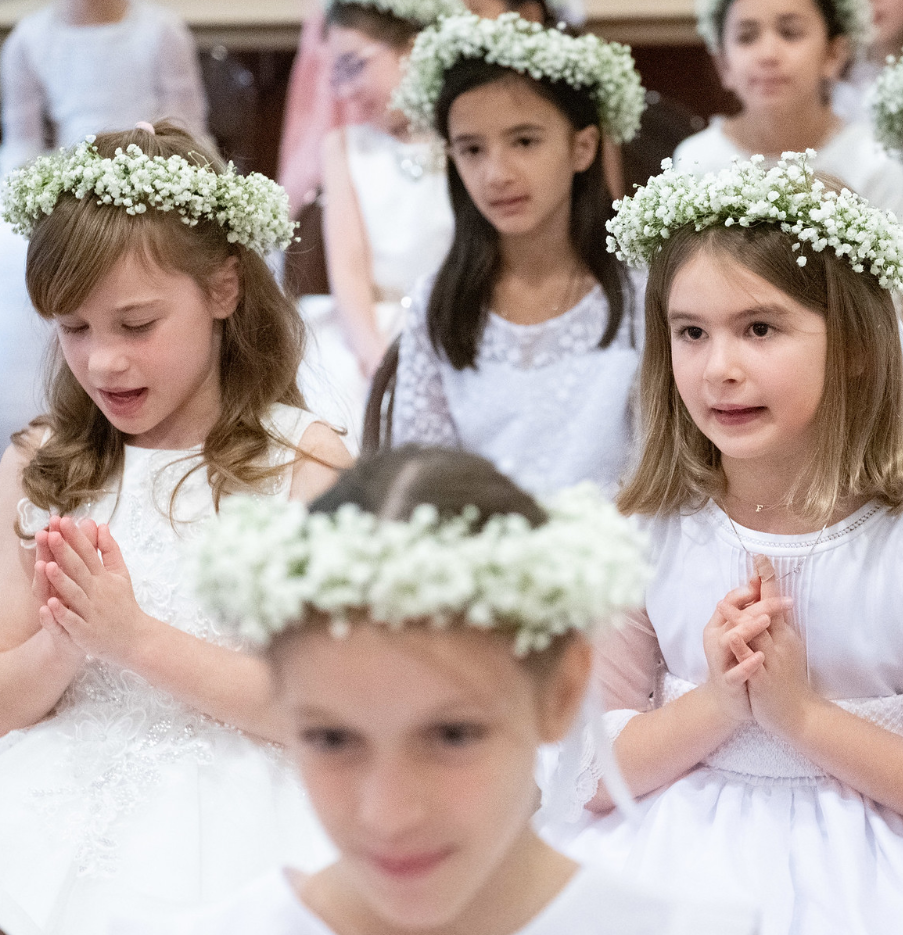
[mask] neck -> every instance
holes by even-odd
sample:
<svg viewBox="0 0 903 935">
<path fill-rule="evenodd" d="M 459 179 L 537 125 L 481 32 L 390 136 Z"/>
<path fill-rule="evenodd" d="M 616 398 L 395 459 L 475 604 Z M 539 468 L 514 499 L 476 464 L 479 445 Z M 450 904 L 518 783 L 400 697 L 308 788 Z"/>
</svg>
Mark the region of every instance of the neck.
<svg viewBox="0 0 903 935">
<path fill-rule="evenodd" d="M 68 0 L 64 8 L 67 21 L 73 25 L 99 25 L 120 22 L 126 14 L 128 4 L 127 0 Z"/>
<path fill-rule="evenodd" d="M 840 121 L 828 105 L 820 104 L 813 106 L 810 101 L 799 106 L 778 111 L 772 110 L 753 111 L 748 109 L 725 122 L 725 129 L 730 137 L 747 151 L 775 157 L 786 151 L 804 152 L 808 147 L 819 149 L 840 125 Z"/>
<path fill-rule="evenodd" d="M 552 218 L 539 228 L 520 235 L 502 235 L 500 239 L 501 276 L 515 276 L 520 279 L 540 281 L 548 277 L 554 271 L 571 270 L 581 261 L 570 237 L 570 207 L 563 216 Z"/>
</svg>

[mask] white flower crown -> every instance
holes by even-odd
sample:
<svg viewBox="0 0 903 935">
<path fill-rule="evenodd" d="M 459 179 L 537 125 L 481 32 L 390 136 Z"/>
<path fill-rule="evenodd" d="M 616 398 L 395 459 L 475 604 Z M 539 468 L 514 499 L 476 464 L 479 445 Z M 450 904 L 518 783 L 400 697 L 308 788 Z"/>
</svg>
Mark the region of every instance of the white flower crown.
<svg viewBox="0 0 903 935">
<path fill-rule="evenodd" d="M 854 51 L 868 44 L 870 38 L 872 25 L 871 12 L 867 0 L 830 0 L 834 5 L 842 33 L 848 37 Z M 703 39 L 710 53 L 714 55 L 720 51 L 722 44 L 722 36 L 719 29 L 719 19 L 723 28 L 724 10 L 732 0 L 696 0 L 697 32 Z"/>
<path fill-rule="evenodd" d="M 538 80 L 562 81 L 577 89 L 587 89 L 598 106 L 600 127 L 616 142 L 630 141 L 637 132 L 645 105 L 645 95 L 629 47 L 616 43 L 608 43 L 591 34 L 574 37 L 558 28 L 549 29 L 523 19 L 515 13 L 507 13 L 492 21 L 469 13 L 444 20 L 418 34 L 401 83 L 395 94 L 394 104 L 405 112 L 415 126 L 425 129 L 433 128 L 436 104 L 442 90 L 446 71 L 461 60 L 479 59 L 505 67 Z"/>
<path fill-rule="evenodd" d="M 869 103 L 875 127 L 876 136 L 880 143 L 888 149 L 899 153 L 903 148 L 903 57 L 896 60 L 890 57 L 869 94 Z"/>
<path fill-rule="evenodd" d="M 149 207 L 162 211 L 177 211 L 187 225 L 196 225 L 200 219 L 213 220 L 224 228 L 228 241 L 238 243 L 262 255 L 274 248 L 285 249 L 293 238 L 295 225 L 290 219 L 287 194 L 277 183 L 257 172 L 241 177 L 231 163 L 220 173 L 205 165 L 197 165 L 178 155 L 149 157 L 136 144 L 117 150 L 113 158 L 101 157 L 92 137 L 74 147 L 41 157 L 9 174 L 0 193 L 3 217 L 18 232 L 29 237 L 41 215 L 51 215 L 62 193 L 70 193 L 77 198 L 96 197 L 98 203 L 123 207 L 131 215 L 143 214 Z"/>
<path fill-rule="evenodd" d="M 475 530 L 476 510 L 471 507 L 456 519 L 440 521 L 434 506 L 419 505 L 409 521 L 387 521 L 347 504 L 333 514 L 309 513 L 302 504 L 239 496 L 231 497 L 194 546 L 191 557 L 196 590 L 203 601 L 253 643 L 265 644 L 278 633 L 317 612 L 330 616 L 334 635 L 347 633 L 350 618 L 364 610 L 371 621 L 397 628 L 406 622 L 426 620 L 440 628 L 459 620 L 473 627 L 513 632 L 517 655 L 546 648 L 554 636 L 571 630 L 590 631 L 612 625 L 615 612 L 640 605 L 648 576 L 644 538 L 588 483 L 558 494 L 547 506 L 549 520 L 534 529 L 521 515 L 497 515 Z"/>
<path fill-rule="evenodd" d="M 456 15 L 467 10 L 462 0 L 328 0 L 327 10 L 334 6 L 348 4 L 376 9 L 377 11 L 390 14 L 400 19 L 426 26 L 433 24 L 442 17 Z"/>
<path fill-rule="evenodd" d="M 816 155 L 812 149 L 803 154 L 787 152 L 773 169 L 764 169 L 762 155 L 745 162 L 736 161 L 730 168 L 701 177 L 672 170 L 670 158 L 662 162 L 663 171 L 630 196 L 615 203 L 617 214 L 606 224 L 610 233 L 607 243 L 609 251 L 634 266 L 647 265 L 674 231 L 689 225 L 698 231 L 714 226 L 774 224 L 797 241 L 792 248 L 795 252 L 805 243 L 816 253 L 830 247 L 838 257 L 846 257 L 856 272 L 866 271 L 877 277 L 883 289 L 903 288 L 903 228 L 891 212 L 880 210 L 845 188 L 838 192 L 829 189 L 814 174 L 807 161 Z M 801 254 L 796 262 L 804 267 L 807 258 Z"/>
</svg>

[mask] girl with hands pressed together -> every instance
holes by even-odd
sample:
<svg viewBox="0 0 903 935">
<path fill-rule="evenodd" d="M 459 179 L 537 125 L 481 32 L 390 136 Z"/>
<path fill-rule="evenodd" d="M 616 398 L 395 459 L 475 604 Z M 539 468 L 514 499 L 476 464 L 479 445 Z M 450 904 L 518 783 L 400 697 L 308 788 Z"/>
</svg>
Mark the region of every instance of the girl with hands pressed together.
<svg viewBox="0 0 903 935">
<path fill-rule="evenodd" d="M 814 176 L 807 154 L 789 154 L 767 171 L 759 157 L 702 179 L 669 168 L 619 205 L 609 246 L 629 262 L 649 264 L 641 393 L 646 435 L 641 459 L 618 499 L 623 512 L 649 516 L 655 568 L 644 610 L 599 651 L 598 674 L 608 710 L 605 717 L 626 782 L 639 798 L 637 823 L 610 812 L 609 793 L 601 786 L 577 832 L 561 832 L 575 857 L 596 856 L 644 880 L 747 896 L 761 907 L 763 935 L 895 932 L 903 909 L 903 641 L 899 560 L 903 543 L 903 356 L 891 292 L 903 282 L 903 230 L 895 219 L 847 191 L 835 192 Z"/>
<path fill-rule="evenodd" d="M 0 691 L 0 907 L 0 927 L 15 932 L 97 935 L 118 910 L 140 911 L 147 917 L 212 901 L 287 858 L 314 869 L 333 854 L 297 782 L 271 742 L 283 740 L 266 667 L 201 609 L 185 574 L 183 551 L 203 521 L 234 493 L 305 501 L 319 495 L 350 460 L 339 438 L 306 409 L 295 383 L 304 335 L 293 305 L 280 291 L 263 255 L 292 236 L 284 192 L 259 174 L 240 177 L 183 131 L 166 124 L 141 124 L 132 131 L 105 135 L 39 160 L 12 175 L 4 195 L 4 217 L 30 238 L 26 279 L 33 306 L 55 325 L 58 347 L 48 391 L 48 412 L 15 436 L 0 465 Z"/>
</svg>

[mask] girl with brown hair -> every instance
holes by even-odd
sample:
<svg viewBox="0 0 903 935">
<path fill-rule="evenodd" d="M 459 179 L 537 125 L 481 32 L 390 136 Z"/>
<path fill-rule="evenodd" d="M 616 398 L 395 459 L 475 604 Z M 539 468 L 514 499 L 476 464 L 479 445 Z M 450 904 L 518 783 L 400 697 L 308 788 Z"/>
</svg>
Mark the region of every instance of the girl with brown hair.
<svg viewBox="0 0 903 935">
<path fill-rule="evenodd" d="M 150 917 L 165 907 L 196 905 L 223 894 L 306 843 L 311 857 L 319 839 L 302 794 L 267 743 L 282 736 L 270 706 L 267 670 L 218 629 L 194 602 L 182 568 L 181 545 L 229 494 L 249 490 L 261 497 L 312 499 L 349 459 L 339 439 L 306 410 L 294 382 L 305 336 L 292 305 L 275 283 L 262 254 L 292 236 L 284 193 L 263 176 L 241 177 L 173 125 L 142 125 L 36 161 L 13 175 L 5 193 L 5 217 L 30 237 L 26 282 L 33 305 L 56 327 L 58 349 L 48 389 L 49 411 L 16 436 L 0 465 L 0 592 L 0 732 L 6 735 L 0 762 L 0 904 L 14 909 L 22 932 L 98 933 L 116 907 L 141 907 Z"/>
</svg>

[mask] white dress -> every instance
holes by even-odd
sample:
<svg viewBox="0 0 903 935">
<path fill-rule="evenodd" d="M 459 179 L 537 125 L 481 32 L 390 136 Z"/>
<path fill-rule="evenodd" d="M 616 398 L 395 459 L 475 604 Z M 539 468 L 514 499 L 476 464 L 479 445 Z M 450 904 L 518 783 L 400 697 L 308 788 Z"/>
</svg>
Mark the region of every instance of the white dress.
<svg viewBox="0 0 903 935">
<path fill-rule="evenodd" d="M 554 842 L 577 859 L 598 858 L 648 885 L 663 879 L 687 892 L 743 893 L 757 900 L 764 909 L 762 935 L 897 935 L 903 919 L 903 818 L 829 776 L 787 744 L 753 724 L 744 727 L 683 778 L 639 801 L 640 822 L 632 827 L 616 814 L 586 820 L 577 834 L 552 835 Z M 768 535 L 737 527 L 749 551 L 770 556 L 780 577 L 805 560 L 799 572 L 783 579 L 782 590 L 795 601 L 792 616 L 806 644 L 811 684 L 823 696 L 895 733 L 903 734 L 903 573 L 903 520 L 872 502 L 819 535 Z M 657 680 L 656 705 L 675 699 L 708 678 L 701 634 L 719 599 L 749 578 L 753 568 L 725 514 L 710 502 L 701 512 L 652 523 L 656 575 L 647 594 L 647 613 L 655 632 L 646 643 L 646 655 L 660 651 L 664 664 Z M 653 659 L 634 668 L 647 674 L 621 693 L 618 704 L 642 709 L 655 683 Z M 605 715 L 615 735 L 635 712 L 621 709 Z"/>
<path fill-rule="evenodd" d="M 455 224 L 448 196 L 444 160 L 436 142 L 403 142 L 366 124 L 344 128 L 348 164 L 369 245 L 372 266 L 369 272 L 376 289 L 378 327 L 388 342 L 394 339 L 403 326 L 412 288 L 421 277 L 435 271 L 444 259 L 451 244 Z M 300 309 L 311 329 L 310 343 L 298 380 L 309 406 L 338 425 L 349 430 L 351 444 L 358 443 L 368 388 L 349 345 L 331 297 L 312 296 L 300 299 Z"/>
<path fill-rule="evenodd" d="M 879 146 L 868 123 L 845 123 L 820 149 L 812 163 L 816 171 L 835 177 L 875 206 L 895 213 L 898 218 L 903 218 L 903 165 L 891 157 Z M 680 143 L 674 153 L 674 168 L 700 175 L 729 168 L 733 158 L 749 159 L 752 154 L 743 150 L 726 135 L 723 128 L 724 117 L 714 116 L 707 128 Z"/>
<path fill-rule="evenodd" d="M 134 912 L 150 920 L 179 908 L 185 910 L 222 899 L 260 875 L 289 861 L 308 870 L 320 869 L 335 855 L 281 751 L 201 714 L 128 671 L 89 658 L 48 719 L 0 739 L 0 930 L 13 935 L 99 935 L 115 913 Z M 193 635 L 222 645 L 234 645 L 194 602 L 182 559 L 182 545 L 212 511 L 212 498 L 204 469 L 191 474 L 177 503 L 177 530 L 167 516 L 170 493 L 186 470 L 185 455 L 197 462 L 199 450 L 174 452 L 126 446 L 122 484 L 78 513 L 108 523 L 128 566 L 138 602 L 144 611 Z M 271 420 L 284 437 L 297 443 L 315 417 L 301 410 L 276 405 Z M 43 528 L 48 515 L 23 500 L 19 511 L 28 531 Z M 285 479 L 273 484 L 272 496 L 287 497 L 291 468 L 287 465 Z M 273 463 L 287 464 L 292 454 L 285 448 L 273 453 Z"/>
<path fill-rule="evenodd" d="M 69 25 L 54 2 L 20 20 L 2 47 L 1 59 L 3 144 L 0 156 L 4 173 L 44 151 L 44 120 L 51 121 L 56 146 L 66 146 L 103 131 L 130 129 L 137 122 L 172 117 L 196 135 L 206 132 L 206 104 L 194 40 L 182 20 L 171 10 L 156 4 L 130 0 L 125 16 L 117 23 L 81 26 Z"/>
<path fill-rule="evenodd" d="M 579 869 L 557 897 L 526 925 L 510 935 L 755 935 L 755 916 L 749 909 L 711 900 L 697 903 L 628 885 L 596 867 L 586 866 Z M 278 871 L 261 879 L 221 906 L 175 919 L 164 928 L 124 922 L 111 928 L 110 935 L 283 935 L 337 935 L 334 931 L 299 900 L 284 872 Z"/>
<path fill-rule="evenodd" d="M 541 325 L 516 325 L 490 312 L 474 367 L 457 370 L 432 345 L 425 320 L 431 285 L 430 280 L 419 286 L 401 342 L 392 427 L 392 444 L 416 443 L 462 448 L 484 456 L 529 491 L 543 495 L 584 480 L 591 480 L 612 489 L 632 456 L 632 392 L 642 350 L 642 316 L 627 309 L 615 339 L 606 349 L 598 346 L 608 320 L 608 303 L 598 285 L 571 309 Z M 642 284 L 634 281 L 634 304 L 641 308 Z"/>
</svg>

